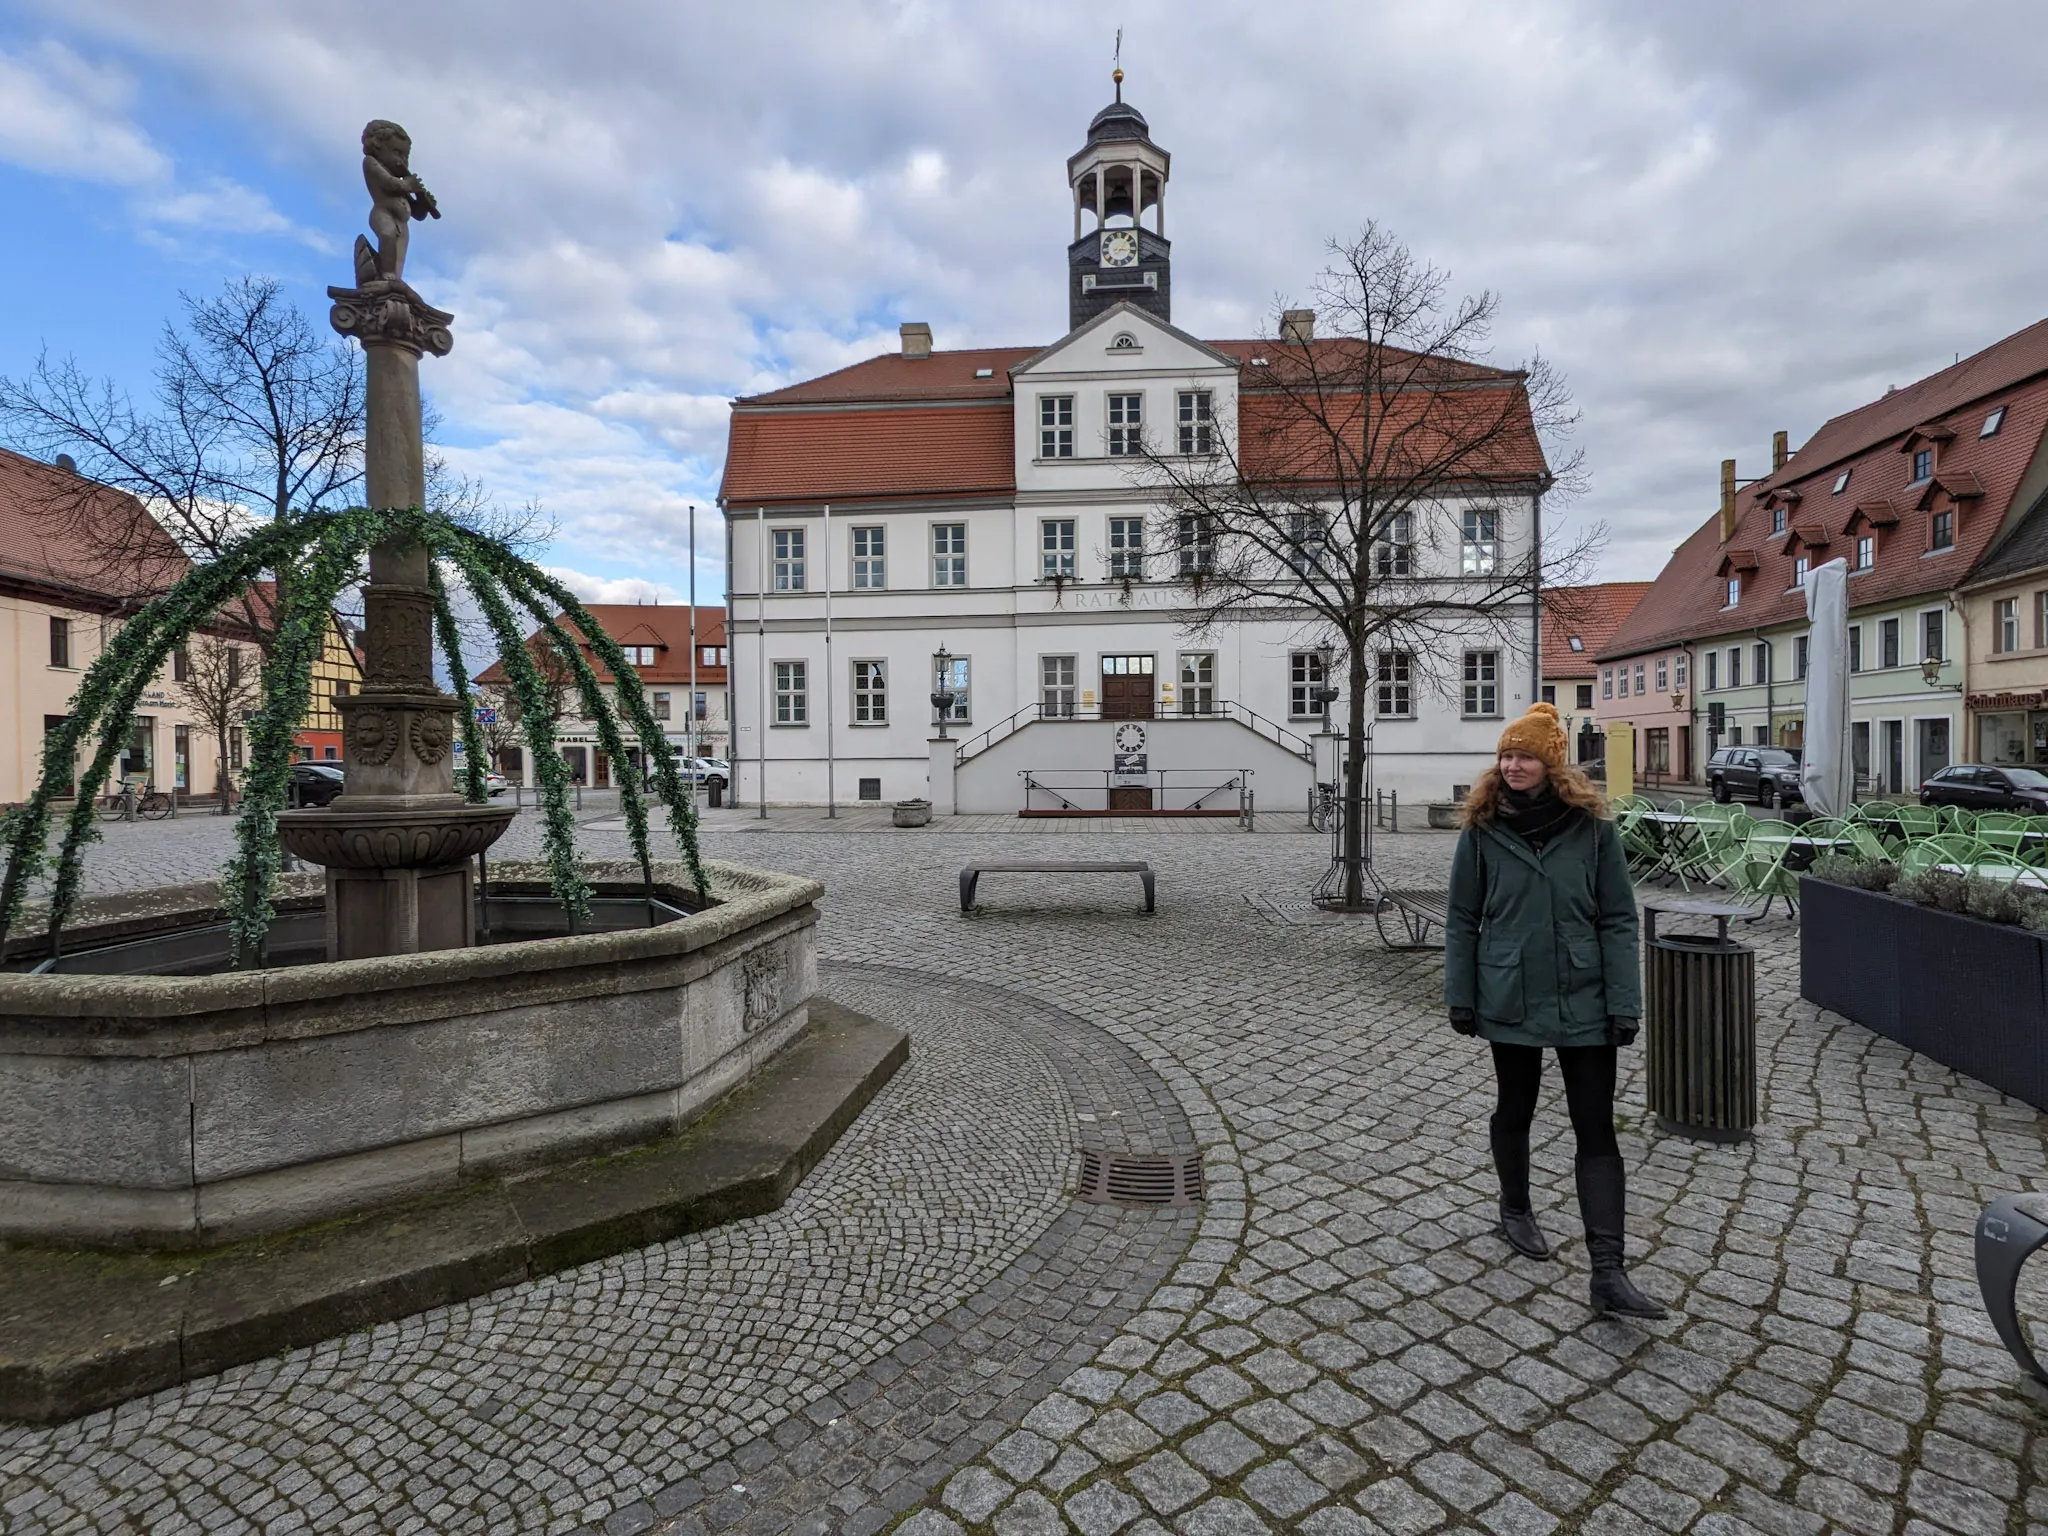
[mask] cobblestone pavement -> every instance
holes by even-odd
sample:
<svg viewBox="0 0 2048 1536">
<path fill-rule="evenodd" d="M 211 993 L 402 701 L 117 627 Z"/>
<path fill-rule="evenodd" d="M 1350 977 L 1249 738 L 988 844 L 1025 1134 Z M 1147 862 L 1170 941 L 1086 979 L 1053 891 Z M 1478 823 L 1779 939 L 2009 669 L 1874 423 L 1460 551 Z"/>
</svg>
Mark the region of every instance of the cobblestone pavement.
<svg viewBox="0 0 2048 1536">
<path fill-rule="evenodd" d="M 596 1266 L 553 1284 L 581 1302 L 549 1309 L 516 1290 L 446 1314 L 288 1357 L 52 1433 L 0 1435 L 0 1526 L 117 1530 L 125 1435 L 162 1447 L 186 1493 L 241 1477 L 243 1529 L 298 1509 L 315 1529 L 341 1528 L 339 1481 L 382 1492 L 349 1458 L 388 1444 L 397 1485 L 469 1490 L 419 1529 L 543 1528 L 551 1519 L 480 1501 L 541 1483 L 496 1423 L 456 1417 L 464 1382 L 521 1359 L 521 1423 L 567 1425 L 590 1451 L 564 1477 L 605 1531 L 771 1530 L 1038 1533 L 1416 1532 L 2009 1533 L 2048 1526 L 2048 1440 L 1980 1312 L 1969 1253 L 1973 1216 L 1996 1193 L 2048 1186 L 2048 1119 L 1798 1000 L 1796 930 L 1782 919 L 1758 923 L 1762 1125 L 1743 1147 L 1696 1144 L 1656 1133 L 1632 1069 L 1622 1088 L 1634 1270 L 1677 1314 L 1647 1327 L 1588 1317 L 1562 1104 L 1545 1098 L 1537 1202 L 1561 1254 L 1548 1266 L 1513 1258 L 1491 1233 L 1484 1050 L 1442 1024 L 1436 956 L 1382 952 L 1367 925 L 1289 921 L 1290 905 L 1321 866 L 1321 839 L 1288 836 L 1173 838 L 1105 829 L 1089 853 L 1149 859 L 1159 870 L 1160 913 L 1142 917 L 1127 880 L 984 881 L 979 915 L 959 915 L 953 876 L 967 857 L 1015 848 L 1000 834 L 846 832 L 712 834 L 708 851 L 824 877 L 833 990 L 886 1015 L 911 1012 L 920 1055 L 803 1192 L 815 1207 L 850 1162 L 892 1155 L 875 1128 L 931 1099 L 922 1055 L 957 1029 L 1032 1047 L 978 1063 L 991 1105 L 1031 1094 L 1064 1129 L 936 1179 L 960 1198 L 998 1199 L 1027 1163 L 1066 1181 L 1080 1139 L 1124 1137 L 1100 1105 L 1149 1104 L 1153 1136 L 1189 1135 L 1203 1150 L 1212 1196 L 1197 1218 L 1046 1204 L 963 1261 L 919 1318 L 876 1306 L 834 1355 L 809 1336 L 782 1350 L 788 1418 L 762 1400 L 718 1453 L 678 1394 L 717 1394 L 729 1369 L 659 1333 L 671 1302 L 647 1292 L 684 1244 Z M 206 1408 L 267 1427 L 284 1401 L 272 1383 L 296 1370 L 328 1392 L 374 1398 L 370 1377 L 413 1371 L 380 1430 L 282 1424 L 261 1453 L 229 1453 Z M 1441 879 L 1450 840 L 1414 833 L 1378 845 L 1402 884 Z M 852 1233 L 805 1307 L 845 1305 L 855 1248 L 881 1226 Z M 759 1236 L 788 1211 L 727 1237 L 767 1264 L 789 1239 Z M 643 1341 L 631 1368 L 585 1340 Z M 102 1506 L 57 1518 L 54 1487 Z M 775 1337 L 767 1317 L 729 1337 Z"/>
</svg>

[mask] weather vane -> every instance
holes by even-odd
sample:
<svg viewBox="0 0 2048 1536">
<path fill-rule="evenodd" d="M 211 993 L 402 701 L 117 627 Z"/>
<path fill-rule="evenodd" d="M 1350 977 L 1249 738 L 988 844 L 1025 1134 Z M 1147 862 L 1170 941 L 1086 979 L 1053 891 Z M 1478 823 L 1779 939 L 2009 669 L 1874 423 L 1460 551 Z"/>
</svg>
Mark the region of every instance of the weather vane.
<svg viewBox="0 0 2048 1536">
<path fill-rule="evenodd" d="M 1113 81 L 1116 87 L 1116 101 L 1121 102 L 1121 86 L 1124 76 L 1120 66 L 1121 40 L 1122 30 L 1120 26 L 1116 31 L 1113 58 Z"/>
</svg>

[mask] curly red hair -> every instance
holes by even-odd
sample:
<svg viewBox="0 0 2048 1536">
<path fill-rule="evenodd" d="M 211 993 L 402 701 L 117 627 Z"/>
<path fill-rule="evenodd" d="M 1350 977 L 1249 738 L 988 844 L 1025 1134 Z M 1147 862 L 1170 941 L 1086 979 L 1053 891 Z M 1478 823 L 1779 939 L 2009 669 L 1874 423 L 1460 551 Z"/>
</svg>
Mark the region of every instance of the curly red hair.
<svg viewBox="0 0 2048 1536">
<path fill-rule="evenodd" d="M 1548 782 L 1562 800 L 1597 817 L 1605 817 L 1608 811 L 1602 791 L 1578 768 L 1568 765 L 1548 771 Z M 1491 821 L 1499 812 L 1501 798 L 1506 788 L 1496 762 L 1484 770 L 1469 792 L 1464 804 L 1463 825 L 1476 826 Z"/>
</svg>

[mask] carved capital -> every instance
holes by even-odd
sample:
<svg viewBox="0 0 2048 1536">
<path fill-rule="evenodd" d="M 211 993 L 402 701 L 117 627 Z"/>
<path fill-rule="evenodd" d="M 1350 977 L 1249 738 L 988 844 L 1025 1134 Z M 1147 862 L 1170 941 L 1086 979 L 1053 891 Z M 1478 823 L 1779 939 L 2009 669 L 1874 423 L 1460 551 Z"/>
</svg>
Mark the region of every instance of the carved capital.
<svg viewBox="0 0 2048 1536">
<path fill-rule="evenodd" d="M 366 346 L 381 345 L 401 346 L 414 352 L 445 356 L 452 350 L 452 314 L 429 306 L 401 279 L 375 279 L 356 289 L 329 287 L 328 294 L 333 303 L 329 323 L 340 334 L 353 337 Z"/>
<path fill-rule="evenodd" d="M 392 687 L 411 688 L 433 687 L 433 599 L 429 594 L 408 589 L 373 585 L 365 595 L 365 683 L 368 688 Z"/>
</svg>

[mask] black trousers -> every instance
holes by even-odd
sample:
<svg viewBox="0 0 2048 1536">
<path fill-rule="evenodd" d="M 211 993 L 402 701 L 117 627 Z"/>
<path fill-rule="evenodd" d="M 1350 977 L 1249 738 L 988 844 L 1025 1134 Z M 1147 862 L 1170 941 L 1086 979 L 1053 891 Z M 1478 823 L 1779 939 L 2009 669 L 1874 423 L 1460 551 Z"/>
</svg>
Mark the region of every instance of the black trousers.
<svg viewBox="0 0 2048 1536">
<path fill-rule="evenodd" d="M 1566 1092 L 1567 1104 L 1580 1158 L 1619 1155 L 1614 1129 L 1613 1106 L 1617 1069 L 1617 1048 L 1607 1044 L 1555 1049 Z M 1497 1082 L 1497 1106 L 1491 1121 L 1493 1129 L 1518 1136 L 1529 1133 L 1538 1100 L 1543 1066 L 1542 1048 L 1494 1042 L 1491 1046 Z"/>
</svg>

